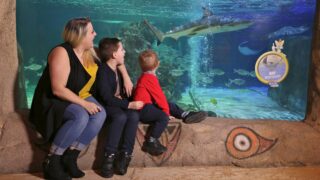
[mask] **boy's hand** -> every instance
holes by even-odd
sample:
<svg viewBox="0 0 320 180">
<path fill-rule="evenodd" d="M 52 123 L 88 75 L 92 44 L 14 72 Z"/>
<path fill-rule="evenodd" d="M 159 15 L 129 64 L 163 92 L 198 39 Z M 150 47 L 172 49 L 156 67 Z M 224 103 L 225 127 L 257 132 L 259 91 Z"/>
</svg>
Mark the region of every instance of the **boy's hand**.
<svg viewBox="0 0 320 180">
<path fill-rule="evenodd" d="M 144 104 L 142 101 L 133 101 L 129 103 L 128 109 L 132 109 L 137 110 L 142 109 L 142 108 Z"/>
<path fill-rule="evenodd" d="M 128 73 L 124 64 L 120 65 L 119 64 L 118 68 L 120 71 L 123 77 L 124 85 L 125 91 L 128 97 L 130 97 L 132 94 L 133 84 Z"/>
<path fill-rule="evenodd" d="M 172 116 L 169 116 L 169 120 L 172 120 L 176 118 Z"/>
<path fill-rule="evenodd" d="M 128 97 L 130 97 L 132 94 L 133 84 L 131 80 L 132 79 L 124 79 L 124 85 L 125 91 Z"/>
</svg>

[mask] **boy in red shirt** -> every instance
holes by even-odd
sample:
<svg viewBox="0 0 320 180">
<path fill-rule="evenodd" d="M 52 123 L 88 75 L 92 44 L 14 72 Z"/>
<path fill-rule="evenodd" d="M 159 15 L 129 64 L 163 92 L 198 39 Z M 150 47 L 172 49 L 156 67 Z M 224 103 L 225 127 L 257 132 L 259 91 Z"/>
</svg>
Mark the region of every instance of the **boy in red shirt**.
<svg viewBox="0 0 320 180">
<path fill-rule="evenodd" d="M 197 123 L 203 120 L 207 117 L 207 113 L 203 111 L 196 112 L 192 112 L 184 111 L 174 103 L 168 103 L 165 95 L 162 90 L 158 79 L 155 72 L 159 66 L 160 62 L 155 52 L 151 50 L 147 50 L 142 52 L 139 56 L 139 60 L 140 66 L 143 72 L 138 80 L 136 88 L 134 97 L 134 101 L 140 101 L 144 102 L 144 106 L 140 112 L 140 121 L 144 123 L 152 123 L 151 131 L 150 135 L 143 144 L 142 150 L 152 155 L 160 155 L 168 149 L 160 143 L 158 139 L 167 126 L 169 119 L 174 118 L 182 119 L 184 123 Z"/>
</svg>

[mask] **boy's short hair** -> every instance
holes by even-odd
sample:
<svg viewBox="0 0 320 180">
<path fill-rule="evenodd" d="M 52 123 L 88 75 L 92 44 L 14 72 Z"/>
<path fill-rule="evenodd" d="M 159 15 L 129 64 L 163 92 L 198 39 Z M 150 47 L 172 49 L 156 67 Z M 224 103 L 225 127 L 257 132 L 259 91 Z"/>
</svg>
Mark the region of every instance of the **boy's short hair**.
<svg viewBox="0 0 320 180">
<path fill-rule="evenodd" d="M 108 37 L 101 39 L 99 42 L 99 56 L 102 62 L 104 62 L 108 61 L 108 60 L 113 58 L 113 53 L 117 51 L 119 47 L 119 43 L 122 42 L 117 38 L 106 38 Z"/>
<path fill-rule="evenodd" d="M 149 49 L 140 53 L 139 58 L 139 63 L 141 68 L 143 72 L 150 71 L 154 70 L 159 64 L 159 60 L 157 55 L 153 50 Z"/>
</svg>

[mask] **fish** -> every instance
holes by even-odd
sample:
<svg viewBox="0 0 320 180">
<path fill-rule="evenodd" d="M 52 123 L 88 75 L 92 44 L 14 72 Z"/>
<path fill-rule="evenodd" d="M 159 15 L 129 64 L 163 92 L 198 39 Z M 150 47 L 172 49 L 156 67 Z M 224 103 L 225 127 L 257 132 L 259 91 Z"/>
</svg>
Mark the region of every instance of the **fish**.
<svg viewBox="0 0 320 180">
<path fill-rule="evenodd" d="M 228 87 L 231 87 L 232 83 L 233 84 L 240 86 L 244 84 L 245 82 L 245 80 L 236 78 L 237 79 L 229 79 L 229 82 L 224 84 Z"/>
<path fill-rule="evenodd" d="M 239 85 L 239 86 L 244 84 L 245 82 L 245 80 L 241 79 L 232 79 L 234 80 L 229 79 L 230 82 L 234 84 Z"/>
<path fill-rule="evenodd" d="M 250 76 L 250 72 L 246 70 L 242 69 L 233 69 L 233 72 L 239 75 L 244 76 Z"/>
<path fill-rule="evenodd" d="M 307 31 L 309 28 L 305 26 L 294 27 L 292 26 L 285 26 L 283 27 L 278 30 L 274 32 L 269 34 L 268 37 L 269 39 L 274 38 L 278 38 L 283 36 L 287 36 L 301 34 Z"/>
<path fill-rule="evenodd" d="M 221 76 L 225 74 L 225 72 L 223 70 L 219 69 L 215 68 L 217 69 L 210 69 L 208 73 L 208 75 L 212 77 L 217 76 Z"/>
<path fill-rule="evenodd" d="M 174 69 L 170 71 L 169 74 L 175 77 L 182 76 L 184 74 L 184 70 L 178 69 Z"/>
<path fill-rule="evenodd" d="M 255 78 L 256 76 L 256 72 L 255 71 L 251 71 L 250 74 L 251 77 Z"/>
<path fill-rule="evenodd" d="M 202 83 L 205 84 L 209 84 L 213 83 L 213 79 L 209 77 L 202 77 L 201 80 Z"/>
<path fill-rule="evenodd" d="M 126 21 L 119 20 L 115 20 L 101 19 L 96 19 L 98 20 L 93 20 L 93 22 L 100 22 L 110 24 L 120 24 L 128 22 Z"/>
<path fill-rule="evenodd" d="M 32 64 L 23 68 L 27 69 L 26 70 L 36 71 L 41 69 L 42 67 L 42 65 L 36 64 Z"/>
<path fill-rule="evenodd" d="M 238 47 L 239 52 L 242 54 L 247 56 L 254 55 L 258 54 L 261 50 L 255 50 L 250 48 L 246 46 L 243 46 L 249 42 L 247 41 L 240 43 Z"/>
<path fill-rule="evenodd" d="M 254 24 L 248 20 L 242 20 L 234 18 L 226 17 L 220 17 L 215 15 L 207 8 L 203 7 L 203 14 L 202 18 L 191 22 L 187 24 L 176 27 L 169 31 L 165 33 L 162 32 L 152 25 L 146 20 L 143 21 L 146 25 L 156 37 L 158 41 L 158 45 L 166 38 L 172 38 L 177 40 L 181 37 L 188 36 L 199 36 L 209 34 L 215 34 L 219 33 L 235 31 L 245 29 Z"/>
<path fill-rule="evenodd" d="M 255 72 L 256 71 L 252 71 L 250 72 L 246 70 L 242 69 L 233 69 L 233 72 L 241 76 L 245 76 L 254 77 L 252 78 L 256 77 Z"/>
</svg>

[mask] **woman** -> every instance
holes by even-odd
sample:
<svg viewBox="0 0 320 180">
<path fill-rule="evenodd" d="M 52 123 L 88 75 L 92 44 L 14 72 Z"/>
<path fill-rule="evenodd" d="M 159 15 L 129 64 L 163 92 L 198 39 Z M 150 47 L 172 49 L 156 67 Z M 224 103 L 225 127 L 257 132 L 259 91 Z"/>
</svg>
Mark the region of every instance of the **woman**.
<svg viewBox="0 0 320 180">
<path fill-rule="evenodd" d="M 30 112 L 30 120 L 45 140 L 52 142 L 49 154 L 43 164 L 43 170 L 45 178 L 50 179 L 70 179 L 70 176 L 76 178 L 83 177 L 85 174 L 77 167 L 77 159 L 81 150 L 85 148 L 97 134 L 101 128 L 106 118 L 106 113 L 104 109 L 96 100 L 92 95 L 96 74 L 98 67 L 95 61 L 93 49 L 93 41 L 96 35 L 91 22 L 89 18 L 77 18 L 69 20 L 64 29 L 63 35 L 64 43 L 59 45 L 52 49 L 48 56 L 48 64 L 36 88 Z M 130 79 L 126 78 L 127 86 L 127 90 L 131 90 L 132 86 Z M 121 69 L 123 73 L 124 77 L 128 77 L 126 70 L 123 66 Z"/>
</svg>

